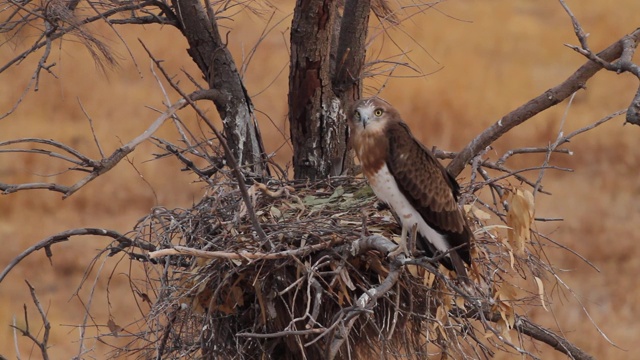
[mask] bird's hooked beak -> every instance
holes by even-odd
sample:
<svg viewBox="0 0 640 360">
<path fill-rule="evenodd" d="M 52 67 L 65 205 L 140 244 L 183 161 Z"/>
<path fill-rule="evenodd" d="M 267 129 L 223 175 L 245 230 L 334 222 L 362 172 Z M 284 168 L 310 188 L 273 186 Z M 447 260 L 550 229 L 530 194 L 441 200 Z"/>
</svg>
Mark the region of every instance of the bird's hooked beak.
<svg viewBox="0 0 640 360">
<path fill-rule="evenodd" d="M 356 119 L 356 121 L 361 123 L 363 127 L 365 129 L 369 119 L 367 115 L 362 109 L 358 109 L 357 111 L 356 109 L 356 114 L 354 115 Z"/>
</svg>

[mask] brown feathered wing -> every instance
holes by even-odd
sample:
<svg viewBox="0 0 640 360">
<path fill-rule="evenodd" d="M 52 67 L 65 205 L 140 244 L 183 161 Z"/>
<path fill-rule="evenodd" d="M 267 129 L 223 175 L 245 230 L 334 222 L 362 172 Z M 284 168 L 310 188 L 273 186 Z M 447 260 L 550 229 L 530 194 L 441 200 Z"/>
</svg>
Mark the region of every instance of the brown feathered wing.
<svg viewBox="0 0 640 360">
<path fill-rule="evenodd" d="M 389 151 L 386 165 L 395 179 L 400 190 L 429 226 L 444 236 L 451 248 L 460 247 L 449 253 L 451 258 L 443 258 L 443 265 L 451 270 L 455 270 L 460 276 L 465 276 L 466 272 L 462 260 L 470 265 L 470 256 L 469 247 L 471 232 L 457 203 L 457 198 L 459 194 L 459 186 L 456 181 L 439 162 L 434 155 L 412 136 L 410 131 L 406 124 L 401 122 L 392 122 L 386 130 L 389 137 Z M 430 241 L 419 233 L 416 246 L 430 256 L 440 253 Z"/>
</svg>

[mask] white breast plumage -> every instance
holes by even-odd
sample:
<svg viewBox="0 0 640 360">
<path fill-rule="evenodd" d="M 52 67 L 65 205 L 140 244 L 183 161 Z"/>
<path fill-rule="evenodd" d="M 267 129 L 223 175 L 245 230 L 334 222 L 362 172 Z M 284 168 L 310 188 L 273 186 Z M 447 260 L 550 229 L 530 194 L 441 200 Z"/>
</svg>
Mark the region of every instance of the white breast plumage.
<svg viewBox="0 0 640 360">
<path fill-rule="evenodd" d="M 417 231 L 421 234 L 439 250 L 445 252 L 451 249 L 447 241 L 441 234 L 429 226 L 400 190 L 395 179 L 385 164 L 379 171 L 369 178 L 370 185 L 378 198 L 389 205 L 393 211 L 397 214 L 404 227 L 411 230 L 416 223 L 417 225 Z"/>
</svg>

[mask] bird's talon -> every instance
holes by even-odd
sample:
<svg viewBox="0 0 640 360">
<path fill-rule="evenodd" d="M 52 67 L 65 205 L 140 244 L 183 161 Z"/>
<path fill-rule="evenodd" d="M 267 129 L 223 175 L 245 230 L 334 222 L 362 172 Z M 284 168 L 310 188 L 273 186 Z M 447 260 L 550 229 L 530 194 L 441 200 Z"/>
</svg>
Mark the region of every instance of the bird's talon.
<svg viewBox="0 0 640 360">
<path fill-rule="evenodd" d="M 407 246 L 402 246 L 402 243 L 396 247 L 392 252 L 391 250 L 387 256 L 387 258 L 392 258 L 396 257 L 401 254 L 404 254 L 406 258 L 410 258 L 412 256 L 411 255 L 406 247 Z"/>
</svg>

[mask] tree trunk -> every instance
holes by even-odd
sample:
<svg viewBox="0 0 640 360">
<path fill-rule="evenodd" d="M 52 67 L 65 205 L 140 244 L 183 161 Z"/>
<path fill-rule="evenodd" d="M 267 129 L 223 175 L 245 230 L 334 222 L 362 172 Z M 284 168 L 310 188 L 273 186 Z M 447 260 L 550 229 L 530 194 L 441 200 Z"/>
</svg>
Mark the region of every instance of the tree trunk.
<svg viewBox="0 0 640 360">
<path fill-rule="evenodd" d="M 233 155 L 239 165 L 260 175 L 267 171 L 266 165 L 261 161 L 264 153 L 264 148 L 255 117 L 251 100 L 247 93 L 229 50 L 222 41 L 215 16 L 211 11 L 207 13 L 199 0 L 172 0 L 179 21 L 180 27 L 188 42 L 190 47 L 187 51 L 203 73 L 211 89 L 216 89 L 228 95 L 225 99 L 214 101 L 217 110 L 223 122 L 224 135 Z"/>
<path fill-rule="evenodd" d="M 291 31 L 291 55 L 289 85 L 289 114 L 291 137 L 294 153 L 293 162 L 295 179 L 317 179 L 340 175 L 353 166 L 353 156 L 348 150 L 348 129 L 344 111 L 361 95 L 361 74 L 365 56 L 364 42 L 366 37 L 370 4 L 368 0 L 363 1 L 353 0 L 346 1 L 343 18 L 338 11 L 338 2 L 329 0 L 297 0 Z"/>
<path fill-rule="evenodd" d="M 317 179 L 339 174 L 343 171 L 341 161 L 345 151 L 345 133 L 338 117 L 341 110 L 339 101 L 333 93 L 331 84 L 330 69 L 331 41 L 338 9 L 334 1 L 326 0 L 297 0 L 291 30 L 291 54 L 289 84 L 289 111 L 291 139 L 294 152 L 293 161 L 295 178 Z"/>
<path fill-rule="evenodd" d="M 355 101 L 361 98 L 362 94 L 363 76 L 362 76 L 366 55 L 366 42 L 369 16 L 371 9 L 370 0 L 347 0 L 346 2 L 339 32 L 339 42 L 337 46 L 336 60 L 335 65 L 332 69 L 332 84 L 333 90 L 345 110 L 340 116 L 346 131 L 344 138 L 345 146 L 342 167 L 343 172 L 352 169 L 354 165 L 354 156 L 352 152 L 348 152 L 348 127 L 346 123 L 347 111 Z"/>
<path fill-rule="evenodd" d="M 332 69 L 333 79 L 333 89 L 336 95 L 339 96 L 343 103 L 349 105 L 361 97 L 362 72 L 365 61 L 366 49 L 365 49 L 369 17 L 371 5 L 369 0 L 347 0 L 345 4 L 344 14 L 340 28 L 339 37 L 339 43 L 337 49 L 337 60 L 335 68 Z"/>
</svg>

